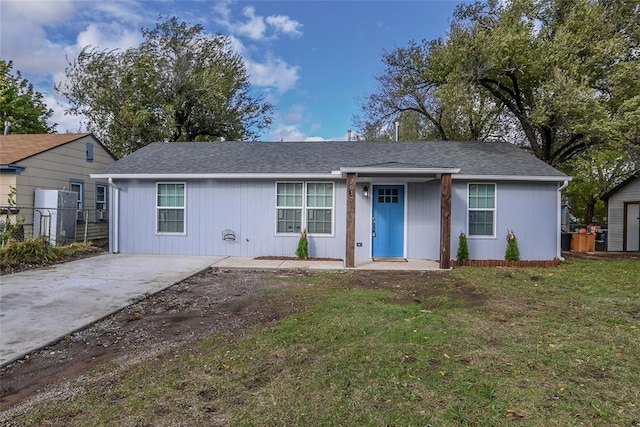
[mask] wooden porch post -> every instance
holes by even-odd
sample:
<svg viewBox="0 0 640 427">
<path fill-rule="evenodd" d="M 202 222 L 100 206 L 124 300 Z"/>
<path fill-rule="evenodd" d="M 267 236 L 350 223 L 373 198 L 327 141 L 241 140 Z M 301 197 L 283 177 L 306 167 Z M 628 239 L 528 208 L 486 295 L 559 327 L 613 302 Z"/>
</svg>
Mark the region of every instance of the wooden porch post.
<svg viewBox="0 0 640 427">
<path fill-rule="evenodd" d="M 440 269 L 450 269 L 451 249 L 451 215 L 452 183 L 451 173 L 441 174 L 441 221 L 440 244 Z"/>
<path fill-rule="evenodd" d="M 346 254 L 345 267 L 350 268 L 355 267 L 355 212 L 356 198 L 355 200 L 356 192 L 356 173 L 347 173 L 347 201 L 346 224 Z"/>
</svg>

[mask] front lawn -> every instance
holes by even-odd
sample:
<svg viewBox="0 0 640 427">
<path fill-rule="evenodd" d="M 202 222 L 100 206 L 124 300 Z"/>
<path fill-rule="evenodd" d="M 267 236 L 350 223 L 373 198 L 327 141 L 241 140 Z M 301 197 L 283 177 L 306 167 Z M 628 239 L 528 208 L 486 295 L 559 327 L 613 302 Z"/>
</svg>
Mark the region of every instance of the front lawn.
<svg viewBox="0 0 640 427">
<path fill-rule="evenodd" d="M 570 260 L 555 268 L 458 268 L 451 273 L 387 272 L 368 276 L 357 271 L 290 276 L 280 278 L 292 285 L 269 291 L 264 300 L 290 301 L 306 309 L 289 317 L 246 330 L 239 339 L 220 334 L 186 347 L 172 348 L 153 360 L 142 360 L 123 368 L 112 362 L 91 375 L 69 384 L 80 391 L 61 402 L 54 395 L 38 402 L 16 421 L 27 425 L 293 425 L 414 426 L 477 425 L 575 426 L 581 425 L 640 426 L 640 266 L 636 260 L 610 261 Z"/>
</svg>

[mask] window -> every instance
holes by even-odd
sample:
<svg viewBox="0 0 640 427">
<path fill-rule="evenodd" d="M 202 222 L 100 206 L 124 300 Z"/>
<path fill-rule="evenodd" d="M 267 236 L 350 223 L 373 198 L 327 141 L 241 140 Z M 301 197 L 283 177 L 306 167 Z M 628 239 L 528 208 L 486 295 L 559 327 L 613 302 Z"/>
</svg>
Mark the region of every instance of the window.
<svg viewBox="0 0 640 427">
<path fill-rule="evenodd" d="M 396 188 L 379 188 L 377 196 L 378 198 L 378 203 L 399 203 L 399 190 Z"/>
<path fill-rule="evenodd" d="M 297 233 L 301 232 L 301 225 L 302 207 L 303 199 L 302 195 L 303 191 L 303 183 L 278 183 L 276 200 L 277 210 L 277 233 Z"/>
<path fill-rule="evenodd" d="M 307 183 L 307 232 L 311 234 L 332 234 L 333 183 Z"/>
<path fill-rule="evenodd" d="M 308 183 L 298 182 L 291 183 L 277 183 L 276 198 L 277 222 L 277 233 L 299 233 L 304 229 L 310 234 L 332 234 L 333 228 L 333 183 L 320 183 L 312 182 Z"/>
<path fill-rule="evenodd" d="M 185 234 L 185 213 L 186 207 L 185 198 L 185 183 L 157 183 L 157 212 L 156 216 L 157 220 L 157 233 L 180 234 Z"/>
<path fill-rule="evenodd" d="M 495 236 L 495 217 L 496 195 L 496 188 L 495 184 L 468 184 L 468 232 L 469 236 L 482 236 L 491 237 Z"/>
<path fill-rule="evenodd" d="M 97 183 L 96 186 L 95 200 L 96 210 L 96 220 L 107 220 L 107 188 L 108 188 L 106 184 Z"/>
<path fill-rule="evenodd" d="M 76 208 L 77 212 L 76 216 L 77 220 L 83 220 L 84 218 L 83 214 L 84 204 L 84 182 L 80 180 L 75 180 L 71 179 L 69 185 L 69 190 L 77 193 Z"/>
<path fill-rule="evenodd" d="M 86 161 L 89 162 L 93 162 L 94 158 L 94 148 L 93 143 L 89 142 L 87 142 L 86 145 Z"/>
</svg>

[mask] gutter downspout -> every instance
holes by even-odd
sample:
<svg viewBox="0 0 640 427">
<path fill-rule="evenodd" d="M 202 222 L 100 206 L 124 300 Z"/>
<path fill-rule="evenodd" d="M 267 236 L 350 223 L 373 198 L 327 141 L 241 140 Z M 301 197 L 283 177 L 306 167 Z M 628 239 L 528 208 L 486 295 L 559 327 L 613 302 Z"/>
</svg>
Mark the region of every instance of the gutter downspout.
<svg viewBox="0 0 640 427">
<path fill-rule="evenodd" d="M 562 200 L 561 196 L 562 194 L 562 190 L 566 188 L 569 184 L 569 180 L 565 180 L 563 184 L 558 188 L 557 193 L 557 258 L 561 261 L 565 261 L 561 254 L 562 250 L 561 248 L 562 226 Z"/>
<path fill-rule="evenodd" d="M 110 209 L 110 217 L 112 228 L 111 235 L 113 239 L 112 240 L 111 249 L 113 253 L 119 253 L 119 189 L 113 182 L 113 178 L 108 178 L 109 185 L 112 190 L 112 205 L 113 209 Z"/>
</svg>

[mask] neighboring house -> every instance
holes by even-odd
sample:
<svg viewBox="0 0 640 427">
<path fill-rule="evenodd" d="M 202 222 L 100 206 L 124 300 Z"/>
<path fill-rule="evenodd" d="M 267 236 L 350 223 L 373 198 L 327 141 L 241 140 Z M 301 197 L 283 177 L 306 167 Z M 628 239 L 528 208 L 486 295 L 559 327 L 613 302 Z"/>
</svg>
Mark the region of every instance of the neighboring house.
<svg viewBox="0 0 640 427">
<path fill-rule="evenodd" d="M 512 230 L 517 234 L 522 260 L 552 260 L 560 257 L 560 227 L 561 191 L 570 178 L 520 148 L 507 143 L 429 142 L 221 142 L 217 143 L 157 143 L 149 145 L 111 165 L 93 177 L 112 182 L 110 243 L 112 251 L 125 253 L 186 254 L 253 257 L 258 256 L 294 256 L 300 232 L 307 230 L 310 257 L 341 258 L 351 268 L 357 259 L 394 258 L 439 260 L 442 267 L 447 269 L 456 252 L 459 232 L 467 233 L 471 259 L 504 259 L 507 231 Z"/>
<path fill-rule="evenodd" d="M 640 171 L 638 171 L 613 189 L 603 197 L 608 207 L 608 223 L 607 250 L 612 251 L 640 251 Z"/>
<path fill-rule="evenodd" d="M 7 206 L 11 187 L 15 188 L 15 206 L 22 208 L 21 215 L 27 215 L 33 221 L 33 211 L 36 188 L 77 192 L 77 211 L 78 233 L 84 233 L 85 224 L 89 240 L 108 239 L 108 184 L 103 180 L 90 178 L 90 174 L 100 171 L 116 160 L 109 152 L 91 133 L 75 133 L 73 134 L 21 134 L 0 136 L 0 206 Z"/>
</svg>

